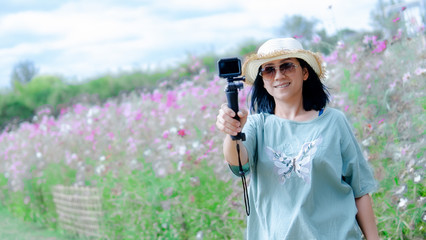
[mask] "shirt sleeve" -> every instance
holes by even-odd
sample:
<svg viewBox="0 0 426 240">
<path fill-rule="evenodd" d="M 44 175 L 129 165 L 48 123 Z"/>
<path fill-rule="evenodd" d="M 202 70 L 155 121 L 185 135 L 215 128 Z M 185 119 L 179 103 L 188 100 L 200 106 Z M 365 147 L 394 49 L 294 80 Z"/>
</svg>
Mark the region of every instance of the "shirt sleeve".
<svg viewBox="0 0 426 240">
<path fill-rule="evenodd" d="M 377 189 L 377 184 L 372 171 L 367 161 L 364 156 L 347 119 L 343 116 L 343 132 L 345 135 L 342 141 L 342 151 L 343 167 L 342 172 L 344 181 L 349 184 L 352 188 L 354 193 L 355 198 L 357 198 L 374 191 Z"/>
</svg>

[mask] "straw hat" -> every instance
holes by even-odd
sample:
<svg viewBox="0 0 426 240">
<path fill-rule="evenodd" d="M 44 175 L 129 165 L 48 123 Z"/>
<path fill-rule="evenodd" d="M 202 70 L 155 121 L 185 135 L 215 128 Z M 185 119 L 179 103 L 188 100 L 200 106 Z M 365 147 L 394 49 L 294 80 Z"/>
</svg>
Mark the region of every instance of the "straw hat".
<svg viewBox="0 0 426 240">
<path fill-rule="evenodd" d="M 325 69 L 322 64 L 322 60 L 319 54 L 304 49 L 300 42 L 293 38 L 276 38 L 267 41 L 259 47 L 257 54 L 253 54 L 247 57 L 243 65 L 242 69 L 243 75 L 246 77 L 245 82 L 250 85 L 253 84 L 258 74 L 259 67 L 265 63 L 276 60 L 280 59 L 293 58 L 299 58 L 305 60 L 313 69 L 317 74 L 320 79 L 325 79 Z"/>
</svg>

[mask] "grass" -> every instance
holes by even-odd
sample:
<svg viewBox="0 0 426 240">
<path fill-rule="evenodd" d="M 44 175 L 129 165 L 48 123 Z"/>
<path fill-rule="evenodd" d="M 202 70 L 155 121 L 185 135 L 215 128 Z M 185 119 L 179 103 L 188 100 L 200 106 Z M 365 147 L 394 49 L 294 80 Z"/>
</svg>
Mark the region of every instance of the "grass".
<svg viewBox="0 0 426 240">
<path fill-rule="evenodd" d="M 0 239 L 17 240 L 67 240 L 67 239 L 71 240 L 76 238 L 70 237 L 56 231 L 47 229 L 46 227 L 39 224 L 32 223 L 20 220 L 15 217 L 7 210 L 3 207 L 0 207 Z"/>
</svg>

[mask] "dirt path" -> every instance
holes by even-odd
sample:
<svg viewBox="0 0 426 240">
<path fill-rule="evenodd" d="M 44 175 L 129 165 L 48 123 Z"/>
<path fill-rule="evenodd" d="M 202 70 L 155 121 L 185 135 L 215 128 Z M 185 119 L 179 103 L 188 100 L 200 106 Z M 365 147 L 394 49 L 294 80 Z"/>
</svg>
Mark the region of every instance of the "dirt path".
<svg viewBox="0 0 426 240">
<path fill-rule="evenodd" d="M 64 239 L 68 240 L 73 239 L 68 237 L 64 236 L 59 233 L 42 227 L 36 224 L 24 222 L 14 217 L 5 209 L 0 207 L 0 240 L 11 240 L 60 240 Z"/>
</svg>

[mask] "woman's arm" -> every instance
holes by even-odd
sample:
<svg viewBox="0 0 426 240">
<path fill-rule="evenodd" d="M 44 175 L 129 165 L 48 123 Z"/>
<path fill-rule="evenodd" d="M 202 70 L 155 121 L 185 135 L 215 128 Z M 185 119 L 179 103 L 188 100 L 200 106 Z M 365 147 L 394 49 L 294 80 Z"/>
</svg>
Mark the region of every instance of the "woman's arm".
<svg viewBox="0 0 426 240">
<path fill-rule="evenodd" d="M 228 108 L 226 104 L 222 104 L 221 108 L 217 117 L 216 125 L 219 130 L 226 134 L 223 146 L 223 152 L 226 160 L 230 165 L 239 166 L 238 157 L 236 147 L 236 143 L 238 143 L 240 148 L 240 154 L 241 164 L 244 165 L 248 162 L 248 155 L 246 149 L 240 140 L 235 141 L 231 139 L 230 135 L 237 135 L 238 132 L 241 132 L 242 129 L 247 120 L 248 114 L 247 110 L 244 109 L 238 112 L 238 114 L 240 121 L 234 119 L 235 113 L 232 109 Z"/>
<path fill-rule="evenodd" d="M 357 215 L 356 217 L 359 225 L 364 235 L 367 240 L 374 240 L 379 239 L 378 232 L 375 220 L 375 216 L 373 211 L 371 198 L 369 194 L 367 194 L 363 196 L 355 199 L 356 204 L 358 211 Z"/>
<path fill-rule="evenodd" d="M 240 140 L 235 141 L 231 139 L 230 135 L 226 135 L 223 146 L 223 151 L 225 159 L 229 164 L 235 166 L 239 166 L 238 155 L 236 148 L 236 144 L 238 143 L 240 148 L 240 155 L 241 165 L 245 165 L 248 161 L 248 156 L 247 151 L 245 147 Z"/>
</svg>

